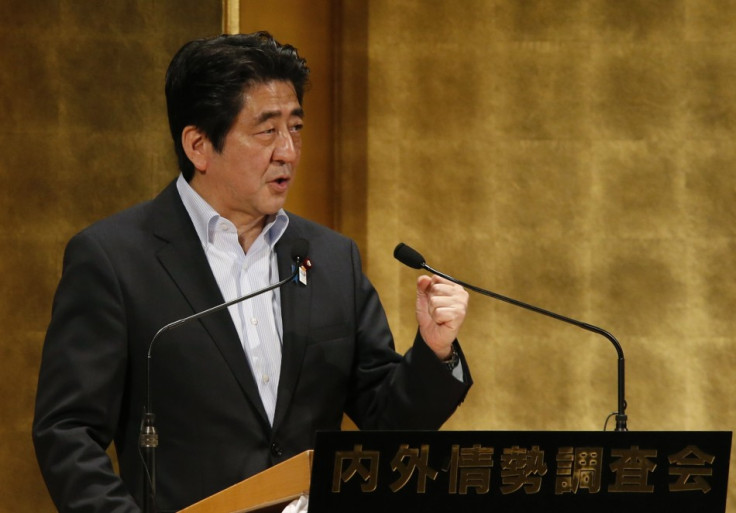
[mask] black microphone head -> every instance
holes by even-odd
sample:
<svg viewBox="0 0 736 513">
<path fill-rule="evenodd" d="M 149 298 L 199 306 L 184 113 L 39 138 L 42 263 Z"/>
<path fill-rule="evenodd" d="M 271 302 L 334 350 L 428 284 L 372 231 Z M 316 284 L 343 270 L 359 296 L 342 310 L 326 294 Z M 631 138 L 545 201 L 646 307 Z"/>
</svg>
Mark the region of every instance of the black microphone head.
<svg viewBox="0 0 736 513">
<path fill-rule="evenodd" d="M 419 269 L 423 268 L 425 261 L 424 257 L 414 249 L 408 246 L 403 243 L 399 243 L 394 250 L 394 257 L 402 263 L 412 268 Z"/>
<path fill-rule="evenodd" d="M 303 262 L 307 259 L 309 250 L 309 241 L 303 238 L 295 240 L 291 250 L 291 255 L 292 259 L 296 261 Z"/>
</svg>

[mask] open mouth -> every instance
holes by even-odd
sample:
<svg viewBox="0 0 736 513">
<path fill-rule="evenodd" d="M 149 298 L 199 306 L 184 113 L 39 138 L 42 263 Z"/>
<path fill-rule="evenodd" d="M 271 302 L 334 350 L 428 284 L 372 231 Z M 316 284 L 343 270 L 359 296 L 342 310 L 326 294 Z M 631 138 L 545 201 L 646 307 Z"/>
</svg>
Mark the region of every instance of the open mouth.
<svg viewBox="0 0 736 513">
<path fill-rule="evenodd" d="M 291 179 L 289 176 L 283 176 L 275 178 L 271 182 L 272 186 L 278 191 L 285 191 L 288 189 Z"/>
</svg>

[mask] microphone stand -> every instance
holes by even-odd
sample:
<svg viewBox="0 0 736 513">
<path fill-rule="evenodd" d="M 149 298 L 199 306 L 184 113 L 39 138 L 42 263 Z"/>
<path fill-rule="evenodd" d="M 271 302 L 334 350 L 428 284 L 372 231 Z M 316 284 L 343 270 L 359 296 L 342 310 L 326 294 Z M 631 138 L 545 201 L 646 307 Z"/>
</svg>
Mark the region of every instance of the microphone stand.
<svg viewBox="0 0 736 513">
<path fill-rule="evenodd" d="M 155 415 L 152 411 L 150 378 L 151 374 L 151 360 L 153 347 L 158 338 L 164 333 L 181 325 L 224 309 L 233 305 L 282 286 L 298 277 L 303 258 L 297 256 L 294 271 L 290 276 L 274 284 L 247 295 L 235 299 L 165 325 L 157 331 L 149 345 L 146 366 L 146 402 L 142 418 L 139 439 L 139 448 L 143 462 L 144 469 L 143 476 L 143 513 L 156 513 L 156 466 L 155 451 L 158 445 L 158 434 L 155 427 Z"/>
<path fill-rule="evenodd" d="M 626 410 L 627 404 L 625 400 L 625 362 L 623 350 L 617 339 L 610 333 L 596 326 L 573 319 L 502 295 L 474 286 L 443 273 L 427 265 L 422 256 L 410 247 L 400 243 L 394 251 L 394 256 L 404 264 L 414 268 L 422 268 L 432 273 L 476 292 L 564 322 L 603 336 L 613 344 L 618 356 L 618 410 L 615 415 L 616 421 L 615 431 L 628 431 Z"/>
</svg>

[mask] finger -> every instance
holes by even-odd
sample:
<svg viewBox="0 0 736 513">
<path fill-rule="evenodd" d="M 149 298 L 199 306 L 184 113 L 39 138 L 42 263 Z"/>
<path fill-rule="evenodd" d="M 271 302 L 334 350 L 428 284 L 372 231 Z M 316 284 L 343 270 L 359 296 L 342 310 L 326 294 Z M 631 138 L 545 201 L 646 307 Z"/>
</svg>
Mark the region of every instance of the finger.
<svg viewBox="0 0 736 513">
<path fill-rule="evenodd" d="M 456 287 L 448 288 L 444 285 L 434 285 L 428 289 L 427 295 L 430 301 L 435 300 L 445 302 L 457 302 L 468 305 L 469 295 L 462 287 Z"/>
<path fill-rule="evenodd" d="M 432 278 L 426 275 L 420 275 L 417 279 L 417 290 L 421 292 L 426 293 L 430 288 L 433 284 L 432 282 Z"/>
<path fill-rule="evenodd" d="M 444 324 L 463 320 L 466 314 L 466 310 L 463 305 L 457 304 L 450 305 L 437 307 L 432 308 L 430 314 L 435 322 L 438 324 Z"/>
</svg>

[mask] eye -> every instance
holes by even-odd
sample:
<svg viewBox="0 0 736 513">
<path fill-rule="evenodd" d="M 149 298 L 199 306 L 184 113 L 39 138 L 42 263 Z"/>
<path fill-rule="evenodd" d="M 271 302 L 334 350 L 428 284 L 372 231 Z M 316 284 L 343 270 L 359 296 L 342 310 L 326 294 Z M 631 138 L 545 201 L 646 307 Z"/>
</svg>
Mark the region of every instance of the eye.
<svg viewBox="0 0 736 513">
<path fill-rule="evenodd" d="M 290 127 L 290 130 L 293 132 L 298 132 L 302 131 L 303 127 L 303 125 L 302 123 L 298 123 Z"/>
</svg>

